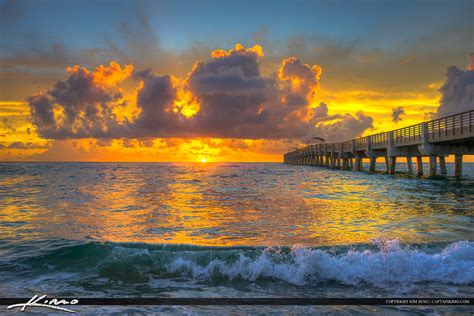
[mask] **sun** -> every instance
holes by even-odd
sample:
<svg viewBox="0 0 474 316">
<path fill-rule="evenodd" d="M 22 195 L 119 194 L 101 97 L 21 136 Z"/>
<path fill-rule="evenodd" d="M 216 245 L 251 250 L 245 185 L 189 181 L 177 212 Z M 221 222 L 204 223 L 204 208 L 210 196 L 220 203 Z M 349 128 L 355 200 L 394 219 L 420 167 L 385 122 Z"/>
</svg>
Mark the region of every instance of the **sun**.
<svg viewBox="0 0 474 316">
<path fill-rule="evenodd" d="M 201 160 L 202 163 L 206 163 L 207 161 L 206 157 L 202 157 Z"/>
</svg>

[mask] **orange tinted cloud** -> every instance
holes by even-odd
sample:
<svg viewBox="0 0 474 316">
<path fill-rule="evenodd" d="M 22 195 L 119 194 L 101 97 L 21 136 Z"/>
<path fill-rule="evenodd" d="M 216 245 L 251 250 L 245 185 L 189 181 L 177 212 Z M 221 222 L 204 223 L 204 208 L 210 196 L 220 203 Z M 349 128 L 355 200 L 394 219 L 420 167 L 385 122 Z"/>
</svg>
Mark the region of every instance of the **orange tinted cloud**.
<svg viewBox="0 0 474 316">
<path fill-rule="evenodd" d="M 242 45 L 242 44 L 238 43 L 235 45 L 235 49 L 231 49 L 227 51 L 225 50 L 218 49 L 214 50 L 210 54 L 212 58 L 221 58 L 229 56 L 235 54 L 242 54 L 251 53 L 255 54 L 259 57 L 264 57 L 263 47 L 262 46 L 257 44 L 252 47 L 246 48 Z"/>
<path fill-rule="evenodd" d="M 281 82 L 290 84 L 292 91 L 297 92 L 309 93 L 317 88 L 322 72 L 322 68 L 318 65 L 310 66 L 301 62 L 297 57 L 292 56 L 283 60 L 280 67 L 278 71 L 278 78 Z"/>
<path fill-rule="evenodd" d="M 94 83 L 100 85 L 109 87 L 114 86 L 118 83 L 121 82 L 130 76 L 133 72 L 134 67 L 131 65 L 126 65 L 123 69 L 116 61 L 111 61 L 109 67 L 101 65 L 96 68 L 93 73 L 93 79 Z"/>
<path fill-rule="evenodd" d="M 233 49 L 212 51 L 211 58 L 196 63 L 186 79 L 179 79 L 170 74 L 158 75 L 149 70 L 135 72 L 134 79 L 142 79 L 133 98 L 125 99 L 123 89 L 116 86 L 132 74 L 134 66 L 128 65 L 123 67 L 113 61 L 107 66 L 100 65 L 92 72 L 79 66 L 70 67 L 66 70 L 71 74 L 66 80 L 60 81 L 45 93 L 28 98 L 34 124 L 42 137 L 53 139 L 79 138 L 145 138 L 168 137 L 209 137 L 251 139 L 270 138 L 303 138 L 322 133 L 317 124 L 320 120 L 313 111 L 313 100 L 319 86 L 321 67 L 317 65 L 309 66 L 294 56 L 283 60 L 279 69 L 277 78 L 262 75 L 260 67 L 264 49 L 259 45 L 247 48 L 237 43 Z M 352 116 L 346 118 L 356 121 L 357 128 L 352 136 L 357 136 L 372 125 L 365 115 Z M 134 102 L 135 106 L 128 107 L 129 102 Z M 122 112 L 128 113 L 124 118 Z"/>
<path fill-rule="evenodd" d="M 173 83 L 176 90 L 176 94 L 175 99 L 173 103 L 173 112 L 182 114 L 185 118 L 189 118 L 195 116 L 199 112 L 201 103 L 192 93 L 187 86 L 187 81 L 182 81 L 176 78 L 173 78 Z"/>
<path fill-rule="evenodd" d="M 132 74 L 134 69 L 133 65 L 127 65 L 122 68 L 117 62 L 111 61 L 109 66 L 100 65 L 92 72 L 92 78 L 93 84 L 99 86 L 108 87 L 112 87 L 121 82 L 127 78 Z M 79 65 L 76 65 L 72 67 L 67 67 L 66 70 L 68 73 L 73 74 L 80 72 L 85 76 L 87 76 L 91 73 L 88 69 L 84 68 Z"/>
</svg>

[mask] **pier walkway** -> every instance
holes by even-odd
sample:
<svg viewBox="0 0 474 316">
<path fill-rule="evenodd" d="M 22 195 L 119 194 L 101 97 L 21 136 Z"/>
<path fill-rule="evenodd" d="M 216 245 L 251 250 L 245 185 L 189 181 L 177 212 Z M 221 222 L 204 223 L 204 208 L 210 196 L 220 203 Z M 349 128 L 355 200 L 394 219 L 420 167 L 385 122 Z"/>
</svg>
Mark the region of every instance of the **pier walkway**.
<svg viewBox="0 0 474 316">
<path fill-rule="evenodd" d="M 376 172 L 376 158 L 385 157 L 386 173 L 395 174 L 397 159 L 405 156 L 409 173 L 414 173 L 412 158 L 416 158 L 417 175 L 423 176 L 423 164 L 422 157 L 429 157 L 429 176 L 435 176 L 437 172 L 437 162 L 439 162 L 441 175 L 447 175 L 445 158 L 450 155 L 455 155 L 455 161 L 454 176 L 462 176 L 462 155 L 474 155 L 474 109 L 468 111 L 391 131 L 358 138 L 340 143 L 326 143 L 311 145 L 284 154 L 284 164 L 323 166 L 335 169 L 361 171 L 363 167 L 363 159 L 369 159 L 369 172 Z"/>
</svg>

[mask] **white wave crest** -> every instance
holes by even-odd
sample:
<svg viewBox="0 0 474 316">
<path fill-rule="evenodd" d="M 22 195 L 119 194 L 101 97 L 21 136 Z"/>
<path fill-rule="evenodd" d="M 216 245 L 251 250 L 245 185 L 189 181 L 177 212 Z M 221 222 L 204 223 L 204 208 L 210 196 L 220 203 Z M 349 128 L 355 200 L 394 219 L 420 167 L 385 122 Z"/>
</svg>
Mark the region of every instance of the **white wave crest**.
<svg viewBox="0 0 474 316">
<path fill-rule="evenodd" d="M 374 251 L 370 250 L 357 251 L 353 250 L 337 255 L 323 250 L 304 248 L 295 248 L 288 254 L 279 255 L 268 249 L 256 257 L 250 257 L 244 253 L 240 253 L 238 260 L 230 263 L 220 259 L 211 260 L 206 266 L 199 265 L 192 258 L 179 256 L 165 265 L 167 272 L 190 276 L 195 279 L 207 279 L 215 277 L 221 277 L 254 281 L 260 278 L 269 278 L 279 280 L 296 285 L 305 285 L 328 281 L 335 281 L 347 285 L 370 284 L 377 287 L 385 287 L 391 284 L 400 284 L 407 285 L 425 282 L 433 282 L 462 285 L 474 283 L 474 242 L 461 241 L 450 244 L 440 252 L 432 253 L 400 246 L 400 242 L 396 241 L 377 241 L 379 249 Z"/>
</svg>

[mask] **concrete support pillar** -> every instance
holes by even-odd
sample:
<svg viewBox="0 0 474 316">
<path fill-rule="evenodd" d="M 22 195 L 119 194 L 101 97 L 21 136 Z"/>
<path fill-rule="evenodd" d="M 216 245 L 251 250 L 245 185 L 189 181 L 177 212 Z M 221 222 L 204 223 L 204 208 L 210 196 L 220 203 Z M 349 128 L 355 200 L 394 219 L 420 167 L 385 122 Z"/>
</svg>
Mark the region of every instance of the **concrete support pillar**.
<svg viewBox="0 0 474 316">
<path fill-rule="evenodd" d="M 461 177 L 462 173 L 462 155 L 455 155 L 455 159 L 454 174 L 456 177 Z"/>
<path fill-rule="evenodd" d="M 375 172 L 376 166 L 376 157 L 370 157 L 369 166 L 369 171 L 371 172 Z"/>
<path fill-rule="evenodd" d="M 438 157 L 434 156 L 429 156 L 429 176 L 431 177 L 436 175 L 437 171 L 436 158 Z"/>
<path fill-rule="evenodd" d="M 398 157 L 389 157 L 389 174 L 395 174 L 396 168 L 396 158 Z"/>
<path fill-rule="evenodd" d="M 445 158 L 444 156 L 440 156 L 439 159 L 440 167 L 440 171 L 441 175 L 445 176 L 447 175 L 447 171 L 446 166 Z"/>
<path fill-rule="evenodd" d="M 385 158 L 386 171 L 388 174 L 390 170 L 389 157 L 385 156 L 384 158 Z"/>
<path fill-rule="evenodd" d="M 407 165 L 408 171 L 409 174 L 413 174 L 413 168 L 412 157 L 406 157 L 407 161 Z"/>
<path fill-rule="evenodd" d="M 362 158 L 360 157 L 355 157 L 355 161 L 353 167 L 353 171 L 361 171 L 362 169 Z"/>
<path fill-rule="evenodd" d="M 418 176 L 423 176 L 423 166 L 422 157 L 420 156 L 415 158 L 417 159 L 417 172 Z"/>
<path fill-rule="evenodd" d="M 353 158 L 349 158 L 349 169 L 351 169 L 352 171 L 354 164 L 354 159 Z"/>
</svg>

